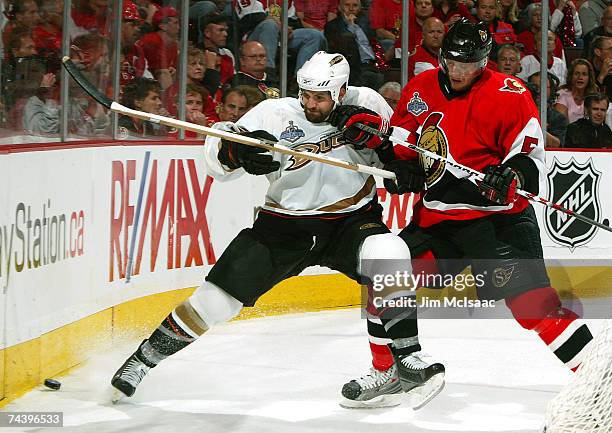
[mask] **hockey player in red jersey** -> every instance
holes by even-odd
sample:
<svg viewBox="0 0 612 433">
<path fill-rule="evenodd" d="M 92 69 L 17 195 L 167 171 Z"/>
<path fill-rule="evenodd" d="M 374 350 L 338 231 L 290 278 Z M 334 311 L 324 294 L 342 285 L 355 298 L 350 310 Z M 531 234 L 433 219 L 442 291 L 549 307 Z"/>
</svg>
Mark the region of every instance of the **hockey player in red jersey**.
<svg viewBox="0 0 612 433">
<path fill-rule="evenodd" d="M 574 312 L 562 307 L 558 294 L 551 286 L 544 263 L 538 225 L 533 208 L 526 199 L 517 196 L 516 189 L 520 188 L 537 194 L 540 180 L 544 172 L 544 144 L 537 110 L 528 92 L 518 80 L 486 68 L 492 41 L 485 24 L 473 24 L 463 20 L 451 27 L 442 45 L 439 69 L 426 71 L 412 79 L 405 88 L 391 121 L 395 134 L 402 130 L 404 137 L 421 147 L 484 173 L 485 179 L 478 183 L 464 172 L 399 146 L 394 147 L 397 158 L 385 166 L 396 173 L 397 183 L 385 179 L 385 186 L 392 193 L 418 192 L 422 195 L 414 210 L 414 219 L 399 235 L 410 247 L 414 268 L 418 259 L 434 259 L 440 273 L 459 272 L 463 267 L 444 259 L 459 259 L 465 266 L 471 265 L 473 274 L 487 275 L 484 286 L 477 288 L 480 299 L 503 300 L 521 327 L 535 332 L 563 363 L 573 370 L 579 365 L 584 347 L 592 338 L 590 331 Z M 372 382 L 384 390 L 388 370 L 393 368 L 394 359 L 385 343 L 388 337 L 384 324 L 375 318 L 370 318 L 368 324 L 374 369 L 369 374 L 345 384 L 342 392 L 347 399 L 359 400 L 363 390 L 373 395 Z M 413 350 L 420 351 L 415 312 L 412 327 Z"/>
</svg>

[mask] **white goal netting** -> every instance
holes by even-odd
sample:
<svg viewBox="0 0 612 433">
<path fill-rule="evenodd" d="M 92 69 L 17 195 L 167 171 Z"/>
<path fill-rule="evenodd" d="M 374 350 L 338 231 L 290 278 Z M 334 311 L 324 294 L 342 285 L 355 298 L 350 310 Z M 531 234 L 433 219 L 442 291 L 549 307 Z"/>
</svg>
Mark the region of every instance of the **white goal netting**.
<svg viewBox="0 0 612 433">
<path fill-rule="evenodd" d="M 587 347 L 586 356 L 571 383 L 562 390 L 548 405 L 545 419 L 546 433 L 612 433 L 612 320 L 606 320 L 601 331 Z"/>
</svg>

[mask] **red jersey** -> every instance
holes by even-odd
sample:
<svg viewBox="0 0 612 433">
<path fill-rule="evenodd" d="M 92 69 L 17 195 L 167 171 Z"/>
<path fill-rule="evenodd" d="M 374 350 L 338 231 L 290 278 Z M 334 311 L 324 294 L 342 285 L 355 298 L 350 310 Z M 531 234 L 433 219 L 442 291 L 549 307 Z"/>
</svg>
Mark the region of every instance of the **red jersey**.
<svg viewBox="0 0 612 433">
<path fill-rule="evenodd" d="M 177 68 L 178 54 L 178 41 L 173 41 L 169 43 L 166 43 L 158 32 L 146 33 L 137 43 L 142 47 L 150 70 L 153 71 L 161 69 Z"/>
<path fill-rule="evenodd" d="M 401 34 L 402 20 L 402 4 L 392 0 L 376 0 L 370 6 L 369 11 L 370 27 L 375 30 L 378 29 L 384 29 L 393 32 L 398 38 Z M 409 1 L 409 16 L 414 16 L 414 6 L 412 1 Z"/>
<path fill-rule="evenodd" d="M 441 20 L 445 24 L 454 16 L 458 16 L 463 17 L 467 19 L 471 22 L 478 22 L 463 3 L 458 3 L 456 9 L 450 9 L 445 13 L 439 8 L 434 7 L 433 15 L 432 16 Z"/>
<path fill-rule="evenodd" d="M 295 4 L 296 12 L 304 13 L 304 22 L 309 24 L 318 29 L 323 30 L 327 21 L 328 13 L 338 14 L 338 0 L 320 0 L 316 1 L 300 0 L 295 0 Z"/>
<path fill-rule="evenodd" d="M 390 123 L 408 130 L 411 134 L 409 140 L 421 147 L 481 172 L 488 166 L 501 164 L 520 154 L 525 155 L 535 163 L 538 173 L 527 173 L 542 180 L 544 172 L 544 143 L 537 109 L 530 94 L 517 79 L 485 68 L 481 77 L 468 92 L 457 94 L 449 90 L 445 77 L 439 69 L 424 72 L 411 79 L 405 88 Z M 420 227 L 428 227 L 446 220 L 468 220 L 490 215 L 494 212 L 515 213 L 524 210 L 529 202 L 522 198 L 510 205 L 496 205 L 482 196 L 473 180 L 464 172 L 432 159 L 419 156 L 421 164 L 425 168 L 427 189 L 415 207 L 414 220 Z M 408 159 L 418 157 L 416 153 L 398 145 L 395 149 L 398 157 Z"/>
<path fill-rule="evenodd" d="M 120 77 L 120 84 L 122 87 L 132 83 L 136 77 L 142 77 L 147 67 L 144 51 L 140 45 L 134 44 L 129 51 L 129 52 L 122 54 L 121 58 Z"/>
<path fill-rule="evenodd" d="M 409 64 L 408 68 L 409 78 L 411 78 L 427 70 L 437 68 L 439 64 L 438 59 L 438 55 L 432 53 L 422 46 L 419 45 L 416 49 L 414 53 L 410 55 L 409 60 Z"/>
</svg>

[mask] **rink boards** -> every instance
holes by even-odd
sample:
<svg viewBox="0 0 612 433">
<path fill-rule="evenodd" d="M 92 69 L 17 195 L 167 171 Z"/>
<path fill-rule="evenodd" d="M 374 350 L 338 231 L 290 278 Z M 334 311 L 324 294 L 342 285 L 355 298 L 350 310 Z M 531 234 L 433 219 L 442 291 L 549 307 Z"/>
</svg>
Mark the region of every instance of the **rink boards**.
<svg viewBox="0 0 612 433">
<path fill-rule="evenodd" d="M 231 183 L 215 182 L 204 175 L 201 143 L 192 142 L 168 143 L 133 142 L 125 145 L 77 142 L 73 144 L 55 144 L 44 147 L 0 146 L 0 169 L 5 179 L 0 191 L 0 298 L 2 321 L 0 339 L 0 405 L 40 383 L 44 378 L 60 373 L 84 360 L 89 351 L 104 349 L 127 334 L 144 334 L 176 304 L 193 292 L 235 234 L 252 223 L 268 182 L 262 177 L 245 176 Z M 612 233 L 592 228 L 536 205 L 545 253 L 551 260 L 550 275 L 558 290 L 593 299 L 610 292 L 605 283 L 609 280 L 607 261 L 612 243 Z M 612 217 L 612 202 L 603 198 L 612 196 L 612 158 L 608 152 L 548 152 L 547 163 L 550 173 L 542 185 L 553 200 L 602 222 Z M 352 306 L 360 304 L 359 288 L 345 277 L 317 268 L 306 271 L 306 275 L 289 280 L 266 295 L 255 308 L 245 310 L 243 317 Z M 379 198 L 385 209 L 385 222 L 395 230 L 403 228 L 411 217 L 412 196 L 392 196 L 379 187 Z M 128 255 L 133 243 L 132 277 L 127 279 Z"/>
</svg>

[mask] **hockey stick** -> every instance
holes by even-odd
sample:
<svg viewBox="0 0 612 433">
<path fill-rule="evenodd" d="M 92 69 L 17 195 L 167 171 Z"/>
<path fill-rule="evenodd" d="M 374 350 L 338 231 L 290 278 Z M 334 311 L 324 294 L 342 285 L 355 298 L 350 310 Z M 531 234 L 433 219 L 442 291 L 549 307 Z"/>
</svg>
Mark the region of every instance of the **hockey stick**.
<svg viewBox="0 0 612 433">
<path fill-rule="evenodd" d="M 360 123 L 354 125 L 365 131 L 375 135 L 382 139 L 386 139 L 396 144 L 403 146 L 416 152 L 424 156 L 444 163 L 450 166 L 466 172 L 480 181 L 484 180 L 485 174 L 466 166 L 450 160 L 442 156 L 410 143 L 394 138 L 389 134 L 380 132 L 376 129 Z M 544 205 L 550 208 L 566 214 L 588 224 L 596 226 L 612 233 L 612 228 L 606 225 L 550 201 L 542 197 L 521 189 L 517 189 L 515 193 L 527 199 Z"/>
<path fill-rule="evenodd" d="M 207 127 L 188 122 L 149 113 L 128 108 L 112 100 L 101 92 L 91 83 L 85 77 L 69 57 L 65 56 L 62 60 L 63 65 L 69 74 L 79 85 L 84 91 L 100 104 L 114 112 L 167 126 L 191 131 L 251 146 L 262 148 L 270 151 L 292 156 L 298 159 L 304 159 L 372 175 L 395 180 L 395 176 L 393 172 L 361 164 L 350 162 L 327 156 L 320 155 L 313 153 L 297 151 L 283 145 L 269 141 L 249 137 L 234 133 Z"/>
</svg>

